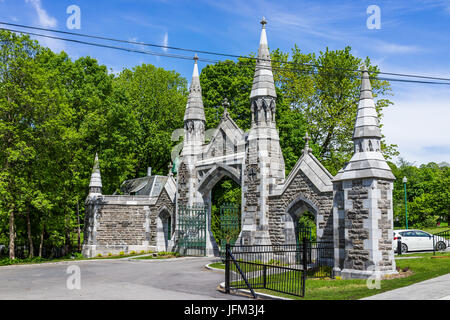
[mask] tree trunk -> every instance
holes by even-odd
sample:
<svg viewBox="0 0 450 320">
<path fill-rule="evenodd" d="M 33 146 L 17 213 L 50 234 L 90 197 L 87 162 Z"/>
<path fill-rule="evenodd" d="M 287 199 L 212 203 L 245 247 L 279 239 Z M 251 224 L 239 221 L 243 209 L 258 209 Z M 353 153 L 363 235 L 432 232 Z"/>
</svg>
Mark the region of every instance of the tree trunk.
<svg viewBox="0 0 450 320">
<path fill-rule="evenodd" d="M 67 215 L 66 218 L 66 228 L 65 245 L 65 254 L 68 254 L 71 250 L 71 246 L 70 229 L 70 216 Z"/>
<path fill-rule="evenodd" d="M 41 236 L 40 236 L 39 253 L 39 257 L 42 258 L 43 243 L 44 239 L 45 225 L 45 221 L 42 226 Z"/>
<path fill-rule="evenodd" d="M 15 259 L 15 234 L 14 215 L 14 205 L 13 203 L 10 209 L 9 230 L 9 256 L 11 260 Z"/>
<path fill-rule="evenodd" d="M 78 252 L 81 252 L 81 234 L 80 225 L 79 208 L 79 204 L 77 200 L 77 236 Z"/>
<path fill-rule="evenodd" d="M 30 213 L 30 209 L 28 206 L 26 210 L 27 225 L 27 229 L 29 245 L 29 258 L 33 258 L 34 256 L 34 249 L 32 237 L 31 226 Z"/>
</svg>

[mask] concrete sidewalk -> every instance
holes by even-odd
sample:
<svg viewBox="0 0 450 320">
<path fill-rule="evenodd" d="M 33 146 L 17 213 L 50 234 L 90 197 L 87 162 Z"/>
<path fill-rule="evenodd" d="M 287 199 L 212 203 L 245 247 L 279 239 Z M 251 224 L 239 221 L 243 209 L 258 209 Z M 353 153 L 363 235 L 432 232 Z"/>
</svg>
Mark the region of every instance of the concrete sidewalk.
<svg viewBox="0 0 450 320">
<path fill-rule="evenodd" d="M 450 273 L 445 275 L 431 279 L 408 286 L 386 292 L 362 299 L 360 300 L 450 300 Z"/>
</svg>

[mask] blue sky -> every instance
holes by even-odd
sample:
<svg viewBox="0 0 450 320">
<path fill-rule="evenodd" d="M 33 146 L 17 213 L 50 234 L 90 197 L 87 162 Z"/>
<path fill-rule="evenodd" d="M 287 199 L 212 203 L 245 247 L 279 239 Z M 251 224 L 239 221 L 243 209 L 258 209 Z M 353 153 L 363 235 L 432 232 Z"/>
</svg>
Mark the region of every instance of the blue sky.
<svg viewBox="0 0 450 320">
<path fill-rule="evenodd" d="M 149 0 L 109 1 L 65 0 L 0 0 L 0 20 L 2 21 L 150 43 L 202 50 L 244 55 L 257 51 L 260 29 L 259 22 L 264 15 L 268 21 L 267 31 L 270 48 L 288 51 L 296 44 L 305 52 L 318 52 L 326 48 L 341 49 L 347 45 L 351 45 L 353 54 L 362 58 L 369 56 L 383 71 L 426 75 L 450 78 L 450 0 L 342 1 L 323 1 L 203 0 L 191 1 Z M 393 96 L 389 98 L 396 104 L 384 112 L 383 131 L 388 142 L 398 144 L 401 156 L 417 165 L 431 161 L 438 162 L 450 162 L 450 86 L 443 86 L 392 82 Z M 57 52 L 64 50 L 74 59 L 88 55 L 95 58 L 114 72 L 140 64 L 148 63 L 178 72 L 189 80 L 192 72 L 192 61 L 145 55 L 98 48 L 48 39 L 39 39 L 42 44 Z M 66 10 L 69 5 L 78 5 L 81 10 L 81 30 L 68 30 L 66 26 L 67 15 Z M 370 15 L 366 12 L 369 5 L 378 5 L 381 11 L 381 29 L 368 29 L 366 23 Z M 177 50 L 149 49 L 154 51 L 180 54 Z M 206 66 L 204 62 L 199 63 L 200 68 Z M 218 58 L 204 55 L 199 56 L 206 58 Z"/>
</svg>

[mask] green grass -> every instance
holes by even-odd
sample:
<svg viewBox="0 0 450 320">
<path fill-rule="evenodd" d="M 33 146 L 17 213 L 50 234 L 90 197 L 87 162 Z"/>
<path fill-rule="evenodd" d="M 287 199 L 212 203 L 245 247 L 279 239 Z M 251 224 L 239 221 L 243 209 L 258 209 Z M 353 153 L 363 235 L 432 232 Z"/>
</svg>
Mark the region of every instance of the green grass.
<svg viewBox="0 0 450 320">
<path fill-rule="evenodd" d="M 422 230 L 429 233 L 434 234 L 444 231 L 449 230 L 450 228 L 446 222 L 441 222 L 440 226 L 438 227 L 432 227 L 420 228 L 416 228 L 413 226 L 409 226 L 409 229 L 417 229 Z M 397 227 L 393 229 L 396 230 L 405 229 L 404 227 Z"/>
<path fill-rule="evenodd" d="M 80 255 L 82 254 L 74 254 L 74 258 L 71 258 L 70 255 L 61 258 L 57 258 L 47 259 L 37 257 L 30 259 L 31 258 L 20 259 L 16 259 L 12 260 L 8 258 L 4 258 L 0 259 L 0 266 L 15 265 L 32 264 L 36 264 L 56 262 L 70 261 L 91 260 L 97 260 L 102 259 L 107 260 L 114 259 L 118 259 L 136 256 L 140 253 L 133 253 L 135 254 L 130 254 L 103 256 L 98 256 L 91 258 L 85 258 Z"/>
<path fill-rule="evenodd" d="M 215 262 L 217 263 L 213 263 L 209 264 L 209 267 L 220 269 L 225 269 L 225 265 L 224 264 L 220 262 Z"/>
<path fill-rule="evenodd" d="M 151 255 L 139 257 L 133 258 L 136 259 L 140 259 L 144 260 L 151 259 L 165 259 L 176 258 L 180 257 L 180 254 L 176 252 L 160 252 L 155 256 Z"/>
<path fill-rule="evenodd" d="M 308 300 L 352 300 L 359 299 L 409 285 L 446 274 L 450 272 L 450 252 L 443 253 L 441 252 L 433 256 L 433 253 L 422 253 L 415 255 L 407 255 L 410 256 L 418 256 L 421 258 L 411 259 L 400 259 L 396 260 L 397 267 L 403 270 L 406 268 L 412 271 L 412 275 L 402 278 L 397 278 L 381 280 L 381 289 L 368 289 L 366 280 L 317 279 L 306 279 L 305 298 L 275 292 L 270 290 L 257 289 L 256 291 L 293 299 Z M 298 292 L 299 288 L 292 287 L 291 289 Z M 276 276 L 271 279 L 277 281 Z M 437 258 L 439 257 L 449 257 L 447 258 Z"/>
</svg>

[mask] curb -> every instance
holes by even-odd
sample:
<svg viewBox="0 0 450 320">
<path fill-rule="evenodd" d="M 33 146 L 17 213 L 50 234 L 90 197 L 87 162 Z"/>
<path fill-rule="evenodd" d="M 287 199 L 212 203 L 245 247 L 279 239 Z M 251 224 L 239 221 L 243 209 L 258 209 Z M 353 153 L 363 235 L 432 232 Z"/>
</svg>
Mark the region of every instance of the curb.
<svg viewBox="0 0 450 320">
<path fill-rule="evenodd" d="M 213 263 L 210 263 L 206 265 L 205 264 L 205 268 L 209 270 L 218 272 L 225 273 L 225 271 L 226 270 L 217 268 L 211 267 L 210 268 L 210 264 L 212 264 Z"/>
<path fill-rule="evenodd" d="M 290 301 L 295 299 L 286 298 L 272 295 L 258 292 L 255 291 L 257 298 L 275 300 Z M 232 289 L 231 292 L 238 295 L 245 295 L 245 297 L 252 297 L 252 293 L 248 290 L 242 289 Z M 218 290 L 224 293 L 225 293 L 225 282 L 221 282 L 218 287 Z"/>
</svg>

